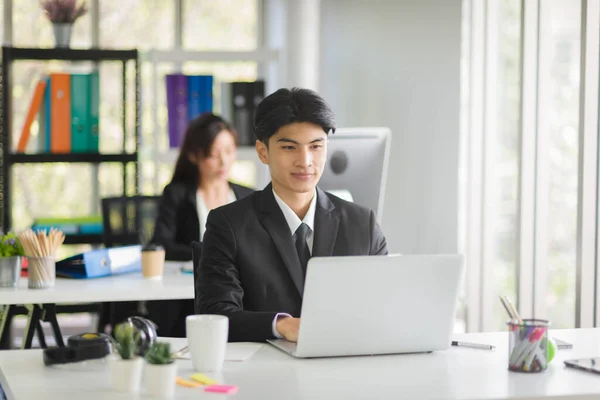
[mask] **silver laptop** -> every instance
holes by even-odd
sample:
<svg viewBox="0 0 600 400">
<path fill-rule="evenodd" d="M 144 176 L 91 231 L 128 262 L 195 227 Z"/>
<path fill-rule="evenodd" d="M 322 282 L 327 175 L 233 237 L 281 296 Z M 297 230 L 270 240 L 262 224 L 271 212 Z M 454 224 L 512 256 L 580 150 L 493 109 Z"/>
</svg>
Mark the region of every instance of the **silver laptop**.
<svg viewBox="0 0 600 400">
<path fill-rule="evenodd" d="M 298 342 L 294 343 L 282 339 L 268 340 L 271 344 L 298 358 L 406 353 L 429 352 L 450 348 L 459 293 L 464 267 L 464 261 L 462 255 L 391 255 L 380 256 L 315 257 L 309 260 L 305 285 Z"/>
</svg>

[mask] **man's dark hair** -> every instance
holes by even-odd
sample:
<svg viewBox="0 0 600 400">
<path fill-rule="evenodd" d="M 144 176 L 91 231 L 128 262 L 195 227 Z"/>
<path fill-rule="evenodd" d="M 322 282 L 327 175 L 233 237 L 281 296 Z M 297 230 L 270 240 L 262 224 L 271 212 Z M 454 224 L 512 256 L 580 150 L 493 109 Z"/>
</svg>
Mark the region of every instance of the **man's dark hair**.
<svg viewBox="0 0 600 400">
<path fill-rule="evenodd" d="M 268 145 L 269 140 L 279 129 L 288 124 L 306 122 L 320 126 L 326 133 L 335 132 L 335 117 L 333 112 L 329 106 L 321 96 L 312 90 L 300 88 L 294 88 L 290 89 L 282 88 L 264 98 L 257 108 L 254 119 L 254 131 L 257 139 Z"/>
</svg>

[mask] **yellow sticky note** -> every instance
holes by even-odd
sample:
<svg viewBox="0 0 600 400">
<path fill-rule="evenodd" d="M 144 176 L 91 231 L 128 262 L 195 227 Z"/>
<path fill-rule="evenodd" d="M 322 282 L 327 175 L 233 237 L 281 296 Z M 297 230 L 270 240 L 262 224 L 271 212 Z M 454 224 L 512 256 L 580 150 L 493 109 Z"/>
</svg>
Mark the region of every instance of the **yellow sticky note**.
<svg viewBox="0 0 600 400">
<path fill-rule="evenodd" d="M 192 388 L 203 386 L 201 384 L 194 382 L 189 381 L 184 379 L 180 377 L 176 377 L 176 383 L 182 386 Z"/>
<path fill-rule="evenodd" d="M 191 375 L 191 379 L 202 384 L 206 385 L 210 385 L 217 384 L 217 381 L 214 380 L 200 373 L 196 373 L 196 374 Z"/>
</svg>

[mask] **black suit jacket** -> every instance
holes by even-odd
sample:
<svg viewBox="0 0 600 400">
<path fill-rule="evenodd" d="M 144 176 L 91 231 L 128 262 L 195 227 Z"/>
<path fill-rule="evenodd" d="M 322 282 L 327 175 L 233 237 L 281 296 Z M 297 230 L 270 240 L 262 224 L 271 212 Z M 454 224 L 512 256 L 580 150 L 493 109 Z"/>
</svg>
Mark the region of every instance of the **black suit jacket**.
<svg viewBox="0 0 600 400">
<path fill-rule="evenodd" d="M 196 200 L 197 186 L 181 183 L 170 183 L 165 187 L 160 201 L 154 234 L 152 242 L 160 244 L 165 248 L 167 260 L 182 261 L 192 260 L 192 251 L 190 245 L 192 241 L 199 241 L 200 229 L 200 223 L 197 211 L 197 204 Z M 235 184 L 229 183 L 238 200 L 251 194 L 254 190 Z"/>
<path fill-rule="evenodd" d="M 290 230 L 283 214 L 273 195 L 272 188 L 269 184 L 263 191 L 256 192 L 240 201 L 215 209 L 209 213 L 202 248 L 202 253 L 196 281 L 196 313 L 222 314 L 229 317 L 229 341 L 264 341 L 272 337 L 272 322 L 278 312 L 288 313 L 295 317 L 300 317 L 304 284 L 304 278 Z M 317 189 L 317 197 L 312 256 L 380 255 L 387 254 L 386 241 L 372 211 Z"/>
</svg>

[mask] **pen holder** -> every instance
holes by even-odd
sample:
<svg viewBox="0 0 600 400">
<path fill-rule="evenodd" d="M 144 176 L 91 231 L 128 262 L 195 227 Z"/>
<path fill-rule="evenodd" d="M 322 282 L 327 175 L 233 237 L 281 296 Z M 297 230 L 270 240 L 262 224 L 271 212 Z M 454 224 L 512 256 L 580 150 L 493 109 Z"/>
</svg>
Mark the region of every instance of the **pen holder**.
<svg viewBox="0 0 600 400">
<path fill-rule="evenodd" d="M 541 372 L 547 369 L 548 363 L 548 328 L 550 324 L 549 320 L 529 319 L 525 319 L 520 323 L 514 320 L 508 321 L 509 335 L 509 370 L 520 372 Z"/>
<path fill-rule="evenodd" d="M 54 287 L 55 281 L 55 256 L 45 256 L 43 257 L 28 257 L 28 288 L 33 289 L 42 289 Z"/>
</svg>

